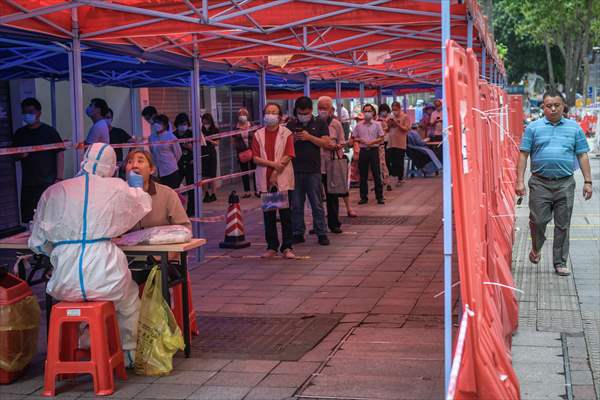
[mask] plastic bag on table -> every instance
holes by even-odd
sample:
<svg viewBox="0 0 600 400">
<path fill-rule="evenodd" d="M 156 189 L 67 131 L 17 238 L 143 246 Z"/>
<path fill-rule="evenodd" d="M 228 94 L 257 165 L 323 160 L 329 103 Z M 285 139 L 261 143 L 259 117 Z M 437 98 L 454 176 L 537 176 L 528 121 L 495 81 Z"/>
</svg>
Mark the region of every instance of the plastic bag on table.
<svg viewBox="0 0 600 400">
<path fill-rule="evenodd" d="M 144 289 L 139 317 L 135 369 L 136 374 L 153 376 L 169 374 L 173 368 L 172 363 L 173 356 L 178 350 L 184 350 L 184 339 L 170 308 L 166 303 L 162 294 L 162 285 L 159 267 L 155 266 L 150 273 Z"/>
<path fill-rule="evenodd" d="M 164 226 L 158 226 L 132 232 L 126 234 L 117 240 L 117 244 L 128 246 L 142 244 L 153 245 L 183 243 L 190 242 L 192 235 L 191 231 L 185 227 L 180 225 L 166 225 Z"/>
<path fill-rule="evenodd" d="M 37 351 L 37 345 L 40 322 L 40 308 L 36 299 L 34 296 L 28 296 L 14 304 L 0 305 L 0 368 L 7 372 L 17 372 L 23 370 L 31 360 Z"/>
</svg>

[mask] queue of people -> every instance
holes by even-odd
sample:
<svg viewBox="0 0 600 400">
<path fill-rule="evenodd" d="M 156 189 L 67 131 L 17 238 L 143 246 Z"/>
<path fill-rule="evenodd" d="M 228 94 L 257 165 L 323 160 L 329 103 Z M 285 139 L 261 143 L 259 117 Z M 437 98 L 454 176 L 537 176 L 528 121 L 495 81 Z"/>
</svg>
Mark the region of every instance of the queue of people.
<svg viewBox="0 0 600 400">
<path fill-rule="evenodd" d="M 254 174 L 242 176 L 243 199 L 274 191 L 288 194 L 288 210 L 279 210 L 283 233 L 282 244 L 277 241 L 275 218 L 271 210 L 265 212 L 265 235 L 268 246 L 267 256 L 274 256 L 279 251 L 290 257 L 291 245 L 305 242 L 307 230 L 304 220 L 305 202 L 309 202 L 312 215 L 312 228 L 309 233 L 315 233 L 319 245 L 329 245 L 329 233 L 342 234 L 339 203 L 341 197 L 349 217 L 357 216 L 350 202 L 349 191 L 329 193 L 327 183 L 334 175 L 325 168 L 331 160 L 349 159 L 345 151 L 354 147 L 353 159 L 357 161 L 357 177 L 360 182 L 360 205 L 369 202 L 369 178 L 373 180 L 375 198 L 378 204 L 385 204 L 384 190 L 392 190 L 392 179 L 396 178 L 396 187 L 404 182 L 405 156 L 409 156 L 415 166 L 427 175 L 438 173 L 441 163 L 427 144 L 431 137 L 422 138 L 415 130 L 422 131 L 437 126 L 439 119 L 435 113 L 441 109 L 441 102 L 434 107 L 427 107 L 421 124 L 410 126 L 410 119 L 397 101 L 390 106 L 365 104 L 351 133 L 345 133 L 349 128 L 348 120 L 337 118 L 331 97 L 319 97 L 315 114 L 312 99 L 302 96 L 295 101 L 293 115 L 287 118 L 276 103 L 270 103 L 264 110 L 263 128 L 253 132 L 249 111 L 245 108 L 239 109 L 236 127 L 241 132 L 232 138 L 240 171 L 257 170 Z M 193 138 L 190 117 L 185 113 L 178 114 L 173 123 L 152 105 L 142 109 L 141 116 L 150 126 L 150 152 L 130 151 L 125 158 L 121 149 L 115 149 L 117 166 L 121 165 L 119 177 L 126 178 L 131 159 L 144 158 L 149 166 L 146 175 L 155 175 L 151 184 L 145 177 L 148 192 L 158 192 L 156 184 L 176 190 L 182 183 L 190 184 L 194 183 L 194 163 L 192 143 L 166 144 L 161 142 Z M 62 150 L 23 155 L 24 173 L 22 202 L 23 222 L 31 220 L 36 205 L 42 193 L 51 185 L 62 178 Z M 93 98 L 85 111 L 93 123 L 86 139 L 89 143 L 108 143 L 116 144 L 136 142 L 126 131 L 113 125 L 114 113 L 103 99 Z M 29 139 L 36 130 L 44 131 L 34 137 L 43 144 L 62 141 L 54 129 L 40 122 L 41 106 L 35 99 L 26 99 L 22 105 L 26 126 L 17 131 L 15 145 L 26 145 L 39 143 Z M 211 113 L 201 115 L 202 122 L 201 141 L 202 154 L 201 169 L 203 178 L 217 177 L 217 151 L 219 130 Z M 203 185 L 205 202 L 216 201 L 216 194 L 214 184 Z M 187 216 L 194 215 L 194 190 L 187 191 Z M 430 125 L 423 126 L 426 117 Z M 43 170 L 48 176 L 38 176 Z"/>
</svg>

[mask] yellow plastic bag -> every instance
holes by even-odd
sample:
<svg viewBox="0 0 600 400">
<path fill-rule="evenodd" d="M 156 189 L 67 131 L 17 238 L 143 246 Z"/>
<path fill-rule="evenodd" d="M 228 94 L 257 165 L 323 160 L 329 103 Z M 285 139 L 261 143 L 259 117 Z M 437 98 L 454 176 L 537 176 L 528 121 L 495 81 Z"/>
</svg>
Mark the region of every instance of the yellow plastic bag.
<svg viewBox="0 0 600 400">
<path fill-rule="evenodd" d="M 179 350 L 184 350 L 184 342 L 182 334 L 171 310 L 163 298 L 161 277 L 159 267 L 155 266 L 149 274 L 143 293 L 138 325 L 138 332 L 135 365 L 135 372 L 139 375 L 168 375 L 172 369 L 172 357 Z"/>
<path fill-rule="evenodd" d="M 31 360 L 36 353 L 37 349 L 37 344 L 40 322 L 40 309 L 36 297 L 29 296 L 13 304 L 0 306 L 0 368 L 7 372 L 17 372 L 23 370 Z"/>
</svg>

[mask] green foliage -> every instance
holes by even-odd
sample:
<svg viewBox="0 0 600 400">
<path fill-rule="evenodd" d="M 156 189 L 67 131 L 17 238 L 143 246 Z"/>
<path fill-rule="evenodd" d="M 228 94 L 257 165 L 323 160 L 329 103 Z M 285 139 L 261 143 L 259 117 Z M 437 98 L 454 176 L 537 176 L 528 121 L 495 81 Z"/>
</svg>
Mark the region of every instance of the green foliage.
<svg viewBox="0 0 600 400">
<path fill-rule="evenodd" d="M 503 58 L 507 71 L 509 82 L 518 82 L 525 73 L 532 72 L 539 74 L 547 81 L 549 80 L 545 50 L 542 37 L 526 30 L 524 19 L 520 9 L 521 1 L 509 0 L 496 0 L 494 4 L 494 32 L 499 52 Z M 557 48 L 552 48 L 555 79 L 559 81 L 564 81 L 564 63 Z"/>
</svg>

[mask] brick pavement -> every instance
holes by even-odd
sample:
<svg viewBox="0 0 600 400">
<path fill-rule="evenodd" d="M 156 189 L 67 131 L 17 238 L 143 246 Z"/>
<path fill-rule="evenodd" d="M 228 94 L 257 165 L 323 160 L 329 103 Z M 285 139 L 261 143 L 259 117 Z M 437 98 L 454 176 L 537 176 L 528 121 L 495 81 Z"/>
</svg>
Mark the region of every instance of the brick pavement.
<svg viewBox="0 0 600 400">
<path fill-rule="evenodd" d="M 600 399 L 600 192 L 598 188 L 600 180 L 600 158 L 591 158 L 593 178 L 596 186 L 592 200 L 585 202 L 581 194 L 583 179 L 579 170 L 575 173 L 577 184 L 571 230 L 570 255 L 569 267 L 573 273 L 568 277 L 560 277 L 554 274 L 551 260 L 552 244 L 552 223 L 548 228 L 549 239 L 544 246 L 541 262 L 537 266 L 530 263 L 528 257 L 531 241 L 529 237 L 527 197 L 517 211 L 517 232 L 513 255 L 513 270 L 516 286 L 525 291 L 518 295 L 520 314 L 520 327 L 513 340 L 513 361 L 520 380 L 523 400 L 562 399 L 589 400 Z"/>
<path fill-rule="evenodd" d="M 343 234 L 330 236 L 333 245 L 327 247 L 317 246 L 315 236 L 308 236 L 307 243 L 294 247 L 299 260 L 263 260 L 258 257 L 264 250 L 262 214 L 256 211 L 245 214 L 246 236 L 253 246 L 240 250 L 218 249 L 218 243 L 223 237 L 223 223 L 209 223 L 202 225 L 209 243 L 204 250 L 205 262 L 194 264 L 191 272 L 194 306 L 203 315 L 288 315 L 341 314 L 341 321 L 322 341 L 297 361 L 217 359 L 197 354 L 192 359 L 175 358 L 175 371 L 169 376 L 160 378 L 132 376 L 125 382 L 118 382 L 115 398 L 170 399 L 319 399 L 439 399 L 443 397 L 443 296 L 437 296 L 443 288 L 442 222 L 441 178 L 412 180 L 386 194 L 386 205 L 355 206 L 359 214 L 373 216 L 410 216 L 403 225 L 345 225 Z M 1 399 L 35 398 L 41 392 L 42 353 L 32 365 L 25 379 L 13 385 L 0 387 Z M 68 382 L 62 397 L 93 397 L 89 381 Z M 224 212 L 226 195 L 222 193 L 218 202 L 205 205 L 205 215 L 218 215 Z M 257 207 L 258 199 L 243 199 L 244 210 Z M 353 204 L 357 196 L 353 191 Z"/>
</svg>

